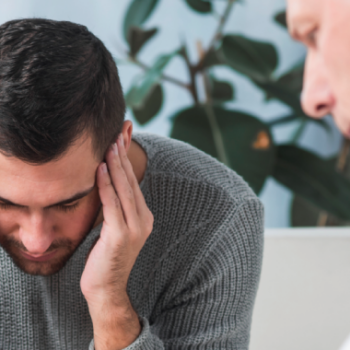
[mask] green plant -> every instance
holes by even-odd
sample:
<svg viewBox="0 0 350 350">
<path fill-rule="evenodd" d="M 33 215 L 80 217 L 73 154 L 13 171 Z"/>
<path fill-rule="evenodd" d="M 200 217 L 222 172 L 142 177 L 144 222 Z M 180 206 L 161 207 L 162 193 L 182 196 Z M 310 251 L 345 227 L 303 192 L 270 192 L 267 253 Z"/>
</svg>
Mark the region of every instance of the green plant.
<svg viewBox="0 0 350 350">
<path fill-rule="evenodd" d="M 310 205 L 334 216 L 343 220 L 350 220 L 350 181 L 337 170 L 331 161 L 321 158 L 298 146 L 297 142 L 307 123 L 317 123 L 328 131 L 329 127 L 325 121 L 311 119 L 303 112 L 300 103 L 304 62 L 301 62 L 281 76 L 276 76 L 276 68 L 278 64 L 278 53 L 271 43 L 253 40 L 240 35 L 223 32 L 224 26 L 236 0 L 226 0 L 226 7 L 222 15 L 218 16 L 218 26 L 207 48 L 203 49 L 199 42 L 198 49 L 198 62 L 191 62 L 185 44 L 169 53 L 160 55 L 153 64 L 147 65 L 139 60 L 138 55 L 143 46 L 157 34 L 158 28 L 145 29 L 144 24 L 157 6 L 160 0 L 132 0 L 127 11 L 123 25 L 124 38 L 128 44 L 127 60 L 143 68 L 142 74 L 136 77 L 130 89 L 126 94 L 126 102 L 138 123 L 144 125 L 157 115 L 162 105 L 164 97 L 162 82 L 168 81 L 187 91 L 192 97 L 193 105 L 185 109 L 176 112 L 171 116 L 172 124 L 171 137 L 187 142 L 215 157 L 242 176 L 258 195 L 261 191 L 267 178 L 271 176 L 297 194 L 294 204 L 304 205 L 307 214 Z M 291 113 L 266 124 L 255 116 L 227 108 L 224 103 L 234 99 L 234 88 L 232 82 L 217 80 L 212 69 L 218 65 L 225 66 L 247 77 L 266 94 L 266 100 L 276 99 L 290 107 Z M 272 135 L 272 129 L 276 126 L 296 121 L 299 126 L 294 136 L 288 144 L 275 144 Z M 164 74 L 164 69 L 175 56 L 181 57 L 188 70 L 189 82 L 184 82 Z M 212 1 L 197 0 L 184 0 L 190 8 L 200 14 L 214 14 Z M 198 76 L 202 77 L 206 99 L 201 101 L 198 96 Z M 286 27 L 285 12 L 280 12 L 275 17 L 276 24 Z M 299 198 L 305 198 L 300 203 Z"/>
</svg>

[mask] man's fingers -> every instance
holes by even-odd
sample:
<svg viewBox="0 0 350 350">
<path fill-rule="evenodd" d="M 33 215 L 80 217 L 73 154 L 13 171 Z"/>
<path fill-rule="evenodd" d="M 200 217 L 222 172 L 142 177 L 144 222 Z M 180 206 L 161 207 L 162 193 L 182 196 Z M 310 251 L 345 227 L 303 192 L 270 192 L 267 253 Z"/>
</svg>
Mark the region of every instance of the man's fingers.
<svg viewBox="0 0 350 350">
<path fill-rule="evenodd" d="M 129 160 L 124 146 L 120 139 L 118 139 L 118 147 L 119 149 L 121 162 L 126 174 L 127 178 L 134 193 L 135 203 L 138 214 L 142 218 L 147 215 L 149 211 L 137 179 L 133 170 L 133 168 Z"/>
<path fill-rule="evenodd" d="M 120 159 L 120 155 L 119 153 L 118 146 L 115 144 L 110 147 L 107 153 L 106 157 L 108 164 L 108 169 L 110 173 L 110 177 L 115 190 L 120 200 L 127 226 L 132 229 L 137 229 L 139 221 L 139 218 L 137 213 L 134 192 L 129 182 L 126 174 Z"/>
<path fill-rule="evenodd" d="M 97 186 L 98 184 L 100 198 L 103 206 L 103 212 L 104 220 L 109 227 L 115 227 L 115 222 L 119 228 L 122 229 L 125 227 L 125 222 L 121 205 L 120 201 L 117 195 L 111 180 L 107 167 L 106 163 L 101 163 L 98 170 L 99 173 L 97 177 Z"/>
</svg>

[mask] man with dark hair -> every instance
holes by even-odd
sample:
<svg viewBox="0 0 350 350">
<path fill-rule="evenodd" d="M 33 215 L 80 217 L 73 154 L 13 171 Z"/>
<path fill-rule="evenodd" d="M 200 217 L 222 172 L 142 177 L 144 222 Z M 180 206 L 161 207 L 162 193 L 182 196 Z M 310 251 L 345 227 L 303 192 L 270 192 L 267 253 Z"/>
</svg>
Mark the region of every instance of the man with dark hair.
<svg viewBox="0 0 350 350">
<path fill-rule="evenodd" d="M 111 55 L 99 39 L 83 26 L 69 22 L 35 18 L 10 21 L 0 27 L 0 350 L 41 349 L 91 349 L 102 350 L 127 349 L 248 349 L 252 312 L 260 275 L 263 243 L 263 208 L 259 200 L 242 178 L 216 160 L 186 143 L 147 133 L 132 133 L 132 122 L 124 121 L 125 105 L 117 70 Z"/>
</svg>

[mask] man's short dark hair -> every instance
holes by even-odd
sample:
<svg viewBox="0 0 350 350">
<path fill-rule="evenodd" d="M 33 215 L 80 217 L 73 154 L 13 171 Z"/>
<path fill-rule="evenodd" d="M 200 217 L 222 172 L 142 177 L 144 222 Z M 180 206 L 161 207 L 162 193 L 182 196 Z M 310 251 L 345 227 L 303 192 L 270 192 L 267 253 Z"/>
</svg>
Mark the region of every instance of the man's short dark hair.
<svg viewBox="0 0 350 350">
<path fill-rule="evenodd" d="M 0 26 L 0 152 L 9 157 L 15 157 L 30 164 L 39 165 L 58 159 L 63 156 L 70 146 L 87 131 L 92 140 L 94 156 L 98 162 L 102 161 L 107 148 L 120 133 L 124 122 L 125 104 L 117 68 L 112 56 L 101 41 L 84 26 L 67 21 L 59 21 L 37 18 L 8 21 Z"/>
</svg>

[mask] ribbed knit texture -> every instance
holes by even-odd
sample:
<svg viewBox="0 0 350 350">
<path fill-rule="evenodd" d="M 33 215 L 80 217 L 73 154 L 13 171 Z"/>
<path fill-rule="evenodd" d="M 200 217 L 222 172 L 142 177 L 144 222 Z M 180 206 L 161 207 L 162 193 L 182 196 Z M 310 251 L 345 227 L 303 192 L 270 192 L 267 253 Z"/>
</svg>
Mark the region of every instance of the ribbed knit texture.
<svg viewBox="0 0 350 350">
<path fill-rule="evenodd" d="M 153 230 L 141 251 L 132 270 L 128 283 L 128 295 L 142 323 L 142 333 L 127 349 L 229 349 L 248 350 L 251 319 L 261 269 L 263 242 L 263 205 L 240 176 L 211 157 L 185 143 L 148 133 L 133 133 L 133 139 L 142 146 L 148 156 L 148 167 L 140 186 L 148 206 L 155 217 Z M 89 233 L 62 270 L 51 276 L 31 276 L 18 269 L 4 250 L 0 247 L 0 350 L 86 350 L 93 348 L 93 328 L 87 305 L 80 289 L 80 280 L 84 267 L 85 258 L 93 242 L 100 233 L 102 222 Z"/>
</svg>

